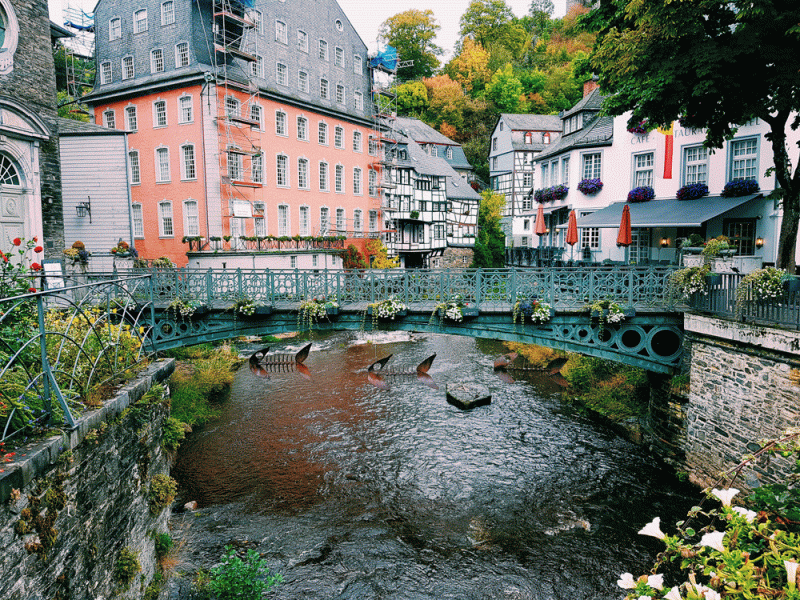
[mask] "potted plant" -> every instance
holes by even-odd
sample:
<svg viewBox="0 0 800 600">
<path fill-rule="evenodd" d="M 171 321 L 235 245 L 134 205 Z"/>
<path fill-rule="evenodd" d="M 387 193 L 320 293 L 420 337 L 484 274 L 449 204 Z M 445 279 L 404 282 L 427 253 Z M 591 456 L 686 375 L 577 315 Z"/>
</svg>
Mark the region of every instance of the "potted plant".
<svg viewBox="0 0 800 600">
<path fill-rule="evenodd" d="M 109 251 L 117 258 L 127 258 L 131 257 L 135 258 L 137 255 L 136 250 L 130 247 L 128 243 L 120 239 L 116 246 Z"/>
<path fill-rule="evenodd" d="M 593 178 L 591 179 L 584 179 L 579 182 L 577 187 L 579 191 L 586 195 L 592 195 L 600 191 L 603 187 L 603 182 L 598 178 Z"/>
<path fill-rule="evenodd" d="M 691 184 L 682 187 L 677 191 L 676 196 L 677 200 L 681 201 L 698 199 L 709 194 L 709 190 L 707 185 L 703 183 L 697 183 Z"/>
<path fill-rule="evenodd" d="M 791 281 L 789 274 L 784 270 L 773 267 L 761 268 L 748 274 L 740 281 L 735 293 L 735 312 L 736 318 L 741 318 L 747 301 L 773 301 L 784 296 L 787 287 L 787 282 Z"/>
<path fill-rule="evenodd" d="M 634 313 L 633 309 L 624 310 L 620 304 L 609 298 L 596 301 L 589 305 L 590 317 L 593 319 L 599 319 L 601 330 L 605 324 L 613 324 L 621 322 L 628 316 L 632 316 Z"/>
<path fill-rule="evenodd" d="M 541 324 L 549 321 L 554 315 L 554 311 L 549 304 L 540 302 L 536 299 L 519 298 L 512 309 L 512 319 L 515 324 L 518 319 L 524 324 L 526 317 L 533 323 Z"/>
<path fill-rule="evenodd" d="M 168 257 L 162 256 L 152 261 L 151 266 L 154 268 L 162 269 L 173 268 L 176 266 Z"/>
<path fill-rule="evenodd" d="M 630 203 L 645 202 L 651 200 L 656 196 L 653 188 L 649 186 L 641 186 L 633 189 L 628 193 L 627 200 Z"/>
<path fill-rule="evenodd" d="M 708 283 L 707 276 L 710 275 L 710 267 L 704 264 L 677 270 L 672 273 L 669 278 L 665 295 L 668 301 L 672 301 L 678 299 L 687 299 L 696 294 L 708 295 Z"/>
<path fill-rule="evenodd" d="M 464 301 L 462 295 L 455 295 L 453 299 L 436 305 L 431 318 L 438 315 L 440 321 L 444 319 L 455 322 L 461 322 L 465 318 L 471 318 L 479 315 L 479 309 L 475 306 L 471 306 L 468 302 Z"/>
<path fill-rule="evenodd" d="M 70 248 L 65 249 L 63 253 L 69 263 L 76 266 L 79 266 L 84 269 L 88 265 L 91 252 L 87 251 L 83 242 L 79 241 L 75 241 Z"/>
<path fill-rule="evenodd" d="M 407 314 L 408 306 L 400 301 L 394 295 L 379 302 L 369 304 L 366 313 L 372 315 L 373 329 L 376 327 L 378 320 L 395 320 L 396 317 L 404 316 Z"/>
<path fill-rule="evenodd" d="M 300 305 L 298 313 L 298 331 L 302 331 L 307 324 L 309 332 L 315 323 L 324 317 L 334 316 L 338 314 L 339 308 L 339 304 L 334 296 L 326 299 L 325 297 L 319 298 L 314 297 L 305 301 Z"/>
<path fill-rule="evenodd" d="M 750 179 L 738 179 L 726 183 L 721 193 L 722 197 L 738 197 L 757 193 L 759 189 L 758 181 Z"/>
<path fill-rule="evenodd" d="M 648 127 L 649 120 L 645 118 L 637 121 L 629 121 L 627 129 L 628 132 L 635 135 L 643 135 L 648 132 L 647 125 Z"/>
<path fill-rule="evenodd" d="M 270 315 L 272 311 L 272 307 L 250 298 L 246 296 L 238 297 L 232 308 L 235 315 L 245 317 Z"/>
<path fill-rule="evenodd" d="M 534 198 L 537 202 L 541 203 L 560 200 L 564 199 L 568 194 L 569 188 L 562 184 L 545 188 L 539 189 L 534 192 Z"/>
<path fill-rule="evenodd" d="M 413 210 L 411 211 L 410 212 L 410 219 L 418 219 L 419 217 L 419 211 L 417 210 Z"/>
<path fill-rule="evenodd" d="M 175 319 L 180 320 L 187 320 L 196 317 L 203 316 L 209 312 L 208 307 L 204 305 L 201 301 L 192 299 L 184 298 L 176 296 L 166 308 L 167 312 Z"/>
</svg>

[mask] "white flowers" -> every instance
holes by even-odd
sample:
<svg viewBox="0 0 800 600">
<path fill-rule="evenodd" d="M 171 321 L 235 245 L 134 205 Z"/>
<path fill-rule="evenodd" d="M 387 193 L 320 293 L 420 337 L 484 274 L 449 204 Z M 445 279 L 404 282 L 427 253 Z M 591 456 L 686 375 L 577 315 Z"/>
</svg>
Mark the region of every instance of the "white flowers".
<svg viewBox="0 0 800 600">
<path fill-rule="evenodd" d="M 664 596 L 665 600 L 683 600 L 678 587 L 672 587 L 668 593 Z"/>
<path fill-rule="evenodd" d="M 401 302 L 393 296 L 391 297 L 371 305 L 375 315 L 379 318 L 390 319 L 394 319 L 396 315 L 408 308 L 405 304 Z"/>
<path fill-rule="evenodd" d="M 730 507 L 732 498 L 741 491 L 735 488 L 731 488 L 723 490 L 715 488 L 711 490 L 711 494 L 717 498 L 721 502 L 723 506 Z"/>
<path fill-rule="evenodd" d="M 724 552 L 725 548 L 722 543 L 725 533 L 721 531 L 717 531 L 704 534 L 700 541 L 700 545 L 710 547 L 720 552 Z"/>
<path fill-rule="evenodd" d="M 787 580 L 790 590 L 794 590 L 796 586 L 798 565 L 800 566 L 797 562 L 794 561 L 784 560 L 784 565 L 786 569 L 787 573 Z"/>
<path fill-rule="evenodd" d="M 546 303 L 535 303 L 531 314 L 530 319 L 532 323 L 544 323 L 550 320 L 551 316 L 550 314 L 551 306 Z"/>
<path fill-rule="evenodd" d="M 617 583 L 618 586 L 624 589 L 634 589 L 636 586 L 636 582 L 631 573 L 623 573 Z"/>
<path fill-rule="evenodd" d="M 665 539 L 666 535 L 660 530 L 660 517 L 655 518 L 638 532 L 638 534 L 643 535 L 651 536 L 661 540 Z"/>
<path fill-rule="evenodd" d="M 660 590 L 662 590 L 664 586 L 663 579 L 663 574 L 653 574 L 648 576 L 647 583 L 651 587 Z"/>
<path fill-rule="evenodd" d="M 743 517 L 749 522 L 753 522 L 757 515 L 757 513 L 751 510 L 746 509 L 742 507 L 737 506 L 732 508 L 732 510 Z"/>
</svg>

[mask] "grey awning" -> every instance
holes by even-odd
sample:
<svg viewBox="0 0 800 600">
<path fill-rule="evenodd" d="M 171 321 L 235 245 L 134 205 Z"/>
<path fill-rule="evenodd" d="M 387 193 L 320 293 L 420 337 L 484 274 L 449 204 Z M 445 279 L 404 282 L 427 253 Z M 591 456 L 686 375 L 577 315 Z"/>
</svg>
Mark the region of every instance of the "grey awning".
<svg viewBox="0 0 800 600">
<path fill-rule="evenodd" d="M 753 194 L 746 196 L 731 198 L 716 196 L 708 196 L 693 200 L 680 201 L 674 198 L 629 204 L 632 227 L 646 228 L 651 227 L 699 227 L 711 219 L 734 209 L 760 197 L 762 194 Z M 624 202 L 617 202 L 576 220 L 579 227 L 617 228 L 620 224 Z"/>
</svg>

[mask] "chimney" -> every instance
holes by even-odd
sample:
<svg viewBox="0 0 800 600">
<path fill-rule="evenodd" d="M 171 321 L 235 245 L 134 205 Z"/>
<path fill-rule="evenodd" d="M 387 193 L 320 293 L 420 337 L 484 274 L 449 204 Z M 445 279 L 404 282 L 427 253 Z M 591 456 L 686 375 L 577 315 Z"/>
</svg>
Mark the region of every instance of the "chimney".
<svg viewBox="0 0 800 600">
<path fill-rule="evenodd" d="M 599 87 L 598 80 L 598 76 L 592 76 L 592 78 L 584 82 L 583 87 L 583 97 L 587 96 L 593 91 Z"/>
</svg>

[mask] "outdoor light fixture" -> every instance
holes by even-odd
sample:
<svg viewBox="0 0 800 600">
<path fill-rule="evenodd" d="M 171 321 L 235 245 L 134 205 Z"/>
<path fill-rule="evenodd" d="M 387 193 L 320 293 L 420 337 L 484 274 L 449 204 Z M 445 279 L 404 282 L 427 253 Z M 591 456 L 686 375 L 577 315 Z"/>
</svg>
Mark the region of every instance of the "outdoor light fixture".
<svg viewBox="0 0 800 600">
<path fill-rule="evenodd" d="M 663 238 L 660 240 L 660 244 L 662 248 L 670 247 L 669 246 L 669 238 Z"/>
<path fill-rule="evenodd" d="M 760 237 L 755 240 L 755 246 L 758 248 L 762 248 L 764 244 L 764 239 L 761 237 Z"/>
<path fill-rule="evenodd" d="M 91 216 L 91 209 L 90 196 L 87 196 L 87 201 L 78 203 L 76 207 L 77 215 L 80 219 L 81 218 L 88 216 L 91 224 L 92 223 Z"/>
</svg>

